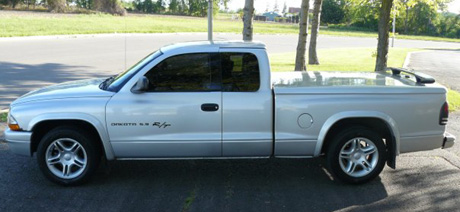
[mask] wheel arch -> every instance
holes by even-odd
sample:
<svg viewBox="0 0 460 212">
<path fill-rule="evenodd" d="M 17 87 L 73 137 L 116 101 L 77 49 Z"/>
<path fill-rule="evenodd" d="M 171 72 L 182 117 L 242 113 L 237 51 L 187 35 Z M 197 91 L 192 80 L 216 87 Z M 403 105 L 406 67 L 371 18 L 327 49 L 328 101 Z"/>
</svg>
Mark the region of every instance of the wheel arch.
<svg viewBox="0 0 460 212">
<path fill-rule="evenodd" d="M 97 135 L 100 140 L 100 143 L 103 149 L 103 153 L 107 160 L 113 160 L 114 156 L 113 151 L 106 128 L 97 118 L 88 114 L 80 113 L 67 113 L 63 114 L 59 113 L 55 113 L 51 114 L 46 114 L 40 115 L 32 119 L 29 123 L 28 128 L 32 132 L 31 143 L 31 156 L 37 149 L 38 144 L 47 131 L 55 127 L 65 125 L 81 127 L 91 131 Z"/>
<path fill-rule="evenodd" d="M 389 151 L 389 155 L 387 163 L 390 167 L 395 168 L 395 164 L 396 156 L 399 155 L 400 141 L 399 131 L 396 122 L 388 115 L 382 112 L 370 111 L 347 111 L 345 112 L 337 113 L 329 118 L 323 125 L 318 137 L 318 142 L 316 146 L 314 156 L 318 156 L 324 152 L 328 144 L 328 140 L 344 126 L 359 125 L 370 127 L 372 129 L 379 131 L 386 140 L 386 145 Z"/>
</svg>

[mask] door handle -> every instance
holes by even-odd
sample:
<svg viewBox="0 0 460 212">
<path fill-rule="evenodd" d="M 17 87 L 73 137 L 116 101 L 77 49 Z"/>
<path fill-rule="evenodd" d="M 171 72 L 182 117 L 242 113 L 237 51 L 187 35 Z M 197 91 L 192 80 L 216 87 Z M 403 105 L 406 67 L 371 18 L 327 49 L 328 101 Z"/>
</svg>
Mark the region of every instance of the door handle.
<svg viewBox="0 0 460 212">
<path fill-rule="evenodd" d="M 218 111 L 219 109 L 219 105 L 217 104 L 209 103 L 205 103 L 207 104 L 202 104 L 201 106 L 201 110 L 207 112 Z"/>
</svg>

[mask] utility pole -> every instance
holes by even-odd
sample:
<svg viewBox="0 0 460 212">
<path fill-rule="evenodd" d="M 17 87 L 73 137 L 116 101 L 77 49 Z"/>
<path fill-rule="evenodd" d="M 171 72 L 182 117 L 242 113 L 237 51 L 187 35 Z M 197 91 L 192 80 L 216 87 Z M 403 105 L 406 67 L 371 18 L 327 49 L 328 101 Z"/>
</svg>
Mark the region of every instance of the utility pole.
<svg viewBox="0 0 460 212">
<path fill-rule="evenodd" d="M 208 39 L 211 43 L 213 40 L 213 22 L 212 18 L 213 8 L 213 0 L 208 0 Z"/>
</svg>

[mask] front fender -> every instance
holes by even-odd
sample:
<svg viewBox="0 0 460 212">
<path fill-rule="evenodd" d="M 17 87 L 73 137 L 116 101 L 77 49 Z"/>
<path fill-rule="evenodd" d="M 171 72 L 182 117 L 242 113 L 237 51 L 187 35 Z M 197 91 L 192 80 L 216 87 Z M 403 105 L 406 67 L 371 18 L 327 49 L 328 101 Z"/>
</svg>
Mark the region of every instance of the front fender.
<svg viewBox="0 0 460 212">
<path fill-rule="evenodd" d="M 87 122 L 93 126 L 97 131 L 101 139 L 107 160 L 114 160 L 114 155 L 113 151 L 107 131 L 105 124 L 100 121 L 95 117 L 91 115 L 84 113 L 48 113 L 46 114 L 42 114 L 35 117 L 29 122 L 27 129 L 31 130 L 39 123 L 44 121 L 59 120 L 78 120 Z"/>
<path fill-rule="evenodd" d="M 400 150 L 400 136 L 398 128 L 396 122 L 388 115 L 384 113 L 375 111 L 345 111 L 333 115 L 326 120 L 321 129 L 318 138 L 318 142 L 315 149 L 314 155 L 315 157 L 320 155 L 323 144 L 327 134 L 333 125 L 339 121 L 344 119 L 353 118 L 376 118 L 381 120 L 385 122 L 389 128 L 394 138 L 395 144 L 394 142 L 395 151 L 394 151 L 396 155 L 399 155 Z"/>
</svg>

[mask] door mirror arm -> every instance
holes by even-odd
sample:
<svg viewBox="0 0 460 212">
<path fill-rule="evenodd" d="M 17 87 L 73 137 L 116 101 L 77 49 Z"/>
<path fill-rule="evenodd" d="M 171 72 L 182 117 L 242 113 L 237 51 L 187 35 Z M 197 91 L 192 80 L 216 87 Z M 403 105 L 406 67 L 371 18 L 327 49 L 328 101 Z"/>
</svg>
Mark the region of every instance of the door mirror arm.
<svg viewBox="0 0 460 212">
<path fill-rule="evenodd" d="M 144 76 L 143 76 L 139 78 L 137 82 L 131 90 L 131 92 L 135 94 L 139 94 L 145 92 L 147 89 L 148 91 L 149 84 L 149 80 Z"/>
</svg>

